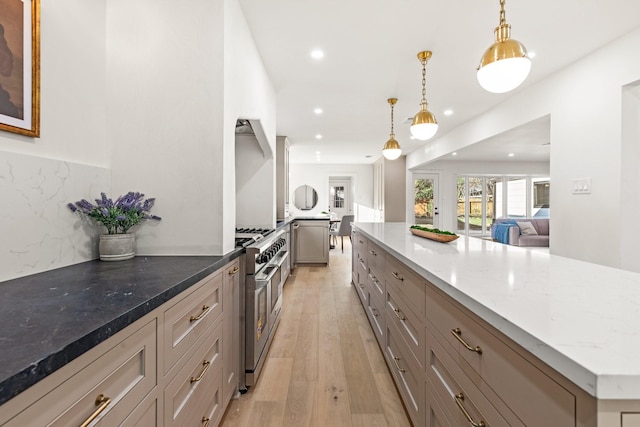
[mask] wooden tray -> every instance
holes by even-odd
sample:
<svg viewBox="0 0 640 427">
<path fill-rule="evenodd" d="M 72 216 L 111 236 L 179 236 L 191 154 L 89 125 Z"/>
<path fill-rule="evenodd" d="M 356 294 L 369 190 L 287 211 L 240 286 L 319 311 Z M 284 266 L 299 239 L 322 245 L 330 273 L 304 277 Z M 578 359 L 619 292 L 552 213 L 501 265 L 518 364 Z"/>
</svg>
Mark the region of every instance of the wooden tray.
<svg viewBox="0 0 640 427">
<path fill-rule="evenodd" d="M 410 232 L 415 235 L 432 240 L 445 243 L 453 241 L 458 239 L 459 235 L 451 235 L 435 233 L 413 228 L 410 228 Z"/>
</svg>

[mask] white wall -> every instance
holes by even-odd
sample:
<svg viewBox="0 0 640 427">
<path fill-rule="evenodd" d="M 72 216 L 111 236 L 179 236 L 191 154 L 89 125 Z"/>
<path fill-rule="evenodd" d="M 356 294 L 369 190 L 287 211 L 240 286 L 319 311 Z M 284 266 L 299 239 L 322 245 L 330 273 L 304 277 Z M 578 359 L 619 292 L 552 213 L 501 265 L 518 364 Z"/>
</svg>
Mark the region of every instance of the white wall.
<svg viewBox="0 0 640 427">
<path fill-rule="evenodd" d="M 413 174 L 426 173 L 437 174 L 439 182 L 439 191 L 438 200 L 440 228 L 447 230 L 457 230 L 457 175 L 499 176 L 504 175 L 534 175 L 549 176 L 549 163 L 545 162 L 480 162 L 440 160 L 407 172 L 407 186 L 408 190 L 407 211 L 407 222 L 413 223 Z"/>
<path fill-rule="evenodd" d="M 640 56 L 628 54 L 640 48 L 640 28 L 626 36 L 602 48 L 537 84 L 517 93 L 495 108 L 410 154 L 407 160 L 408 168 L 416 168 L 432 159 L 549 114 L 551 118 L 551 150 L 550 175 L 553 186 L 551 196 L 554 226 L 550 238 L 551 251 L 555 254 L 621 268 L 621 167 L 640 167 L 640 159 L 628 159 L 633 166 L 621 162 L 621 123 L 622 87 L 640 78 Z M 571 181 L 578 178 L 592 178 L 592 194 L 573 195 Z M 586 233 L 594 224 L 606 224 L 607 233 Z M 632 231 L 633 238 L 637 240 L 640 232 Z"/>
<path fill-rule="evenodd" d="M 275 91 L 264 68 L 237 0 L 176 2 L 149 0 L 126 1 L 120 0 L 103 1 L 60 0 L 41 3 L 41 137 L 37 139 L 0 131 L 0 197 L 5 201 L 0 208 L 0 281 L 97 258 L 96 229 L 81 221 L 65 207 L 68 202 L 99 197 L 101 190 L 114 197 L 134 189 L 157 199 L 154 212 L 164 220 L 143 225 L 137 233 L 138 254 L 223 254 L 233 249 L 235 221 L 235 120 L 239 117 L 260 119 L 269 143 L 275 150 Z M 271 214 L 275 223 L 274 199 Z M 275 184 L 275 167 L 270 174 Z"/>
<path fill-rule="evenodd" d="M 333 176 L 346 177 L 351 177 L 354 208 L 355 221 L 373 221 L 373 168 L 371 164 L 305 164 L 291 163 L 290 168 L 290 199 L 293 203 L 295 189 L 301 185 L 307 184 L 313 187 L 318 193 L 318 205 L 311 211 L 301 211 L 290 204 L 290 215 L 295 216 L 304 216 L 315 215 L 328 210 L 329 204 L 329 178 Z"/>
<path fill-rule="evenodd" d="M 108 164 L 105 124 L 105 1 L 60 0 L 53 2 L 41 2 L 41 138 L 32 138 L 3 131 L 0 134 L 0 207 L 0 281 L 35 273 L 96 258 L 96 248 L 91 243 L 96 230 L 85 226 L 66 208 L 66 204 L 85 198 L 91 200 L 99 195 L 100 191 L 109 191 Z"/>
<path fill-rule="evenodd" d="M 141 191 L 157 199 L 154 211 L 164 219 L 159 223 L 143 226 L 138 233 L 138 254 L 222 254 L 233 249 L 236 217 L 235 200 L 235 124 L 238 117 L 260 119 L 270 145 L 275 149 L 275 93 L 262 64 L 237 1 L 212 2 L 205 0 L 195 0 L 188 3 L 139 0 L 133 3 L 124 1 L 108 2 L 108 65 L 108 136 L 113 145 L 112 159 L 112 185 L 115 192 Z M 275 182 L 275 167 L 272 163 L 271 179 Z"/>
<path fill-rule="evenodd" d="M 638 262 L 638 234 L 636 230 L 640 216 L 640 170 L 638 166 L 640 157 L 640 86 L 636 82 L 634 85 L 624 88 L 622 92 L 622 142 L 621 201 L 621 267 L 628 270 L 640 272 L 640 262 Z"/>
</svg>

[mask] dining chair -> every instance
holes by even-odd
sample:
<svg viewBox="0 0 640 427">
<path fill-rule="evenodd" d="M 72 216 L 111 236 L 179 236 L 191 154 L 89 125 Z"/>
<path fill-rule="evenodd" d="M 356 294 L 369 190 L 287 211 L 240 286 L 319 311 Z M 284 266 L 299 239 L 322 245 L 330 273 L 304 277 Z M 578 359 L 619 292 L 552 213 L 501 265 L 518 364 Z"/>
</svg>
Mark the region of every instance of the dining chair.
<svg viewBox="0 0 640 427">
<path fill-rule="evenodd" d="M 330 235 L 337 239 L 337 236 L 341 237 L 342 252 L 344 252 L 344 236 L 348 236 L 351 240 L 351 224 L 354 220 L 354 215 L 344 215 L 341 220 L 341 221 L 337 230 L 330 230 Z"/>
</svg>

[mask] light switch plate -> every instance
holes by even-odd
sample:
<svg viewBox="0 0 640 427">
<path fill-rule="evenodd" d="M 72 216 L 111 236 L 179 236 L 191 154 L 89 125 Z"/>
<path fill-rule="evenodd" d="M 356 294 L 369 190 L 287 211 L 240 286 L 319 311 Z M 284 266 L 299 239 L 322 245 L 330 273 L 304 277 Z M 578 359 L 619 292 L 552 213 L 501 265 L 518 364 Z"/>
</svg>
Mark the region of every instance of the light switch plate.
<svg viewBox="0 0 640 427">
<path fill-rule="evenodd" d="M 582 178 L 580 179 L 572 179 L 572 194 L 591 194 L 591 178 Z"/>
</svg>

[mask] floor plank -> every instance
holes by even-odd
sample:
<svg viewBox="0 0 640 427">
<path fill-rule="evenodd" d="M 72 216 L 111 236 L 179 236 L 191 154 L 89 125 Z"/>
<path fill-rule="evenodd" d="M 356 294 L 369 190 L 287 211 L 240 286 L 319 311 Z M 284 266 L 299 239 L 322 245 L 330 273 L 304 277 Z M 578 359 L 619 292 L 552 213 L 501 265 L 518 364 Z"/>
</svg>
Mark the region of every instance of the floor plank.
<svg viewBox="0 0 640 427">
<path fill-rule="evenodd" d="M 328 426 L 347 427 L 409 427 L 410 423 L 358 296 L 351 283 L 351 242 L 345 238 L 345 251 L 331 250 L 329 267 L 299 266 L 285 284 L 281 320 L 258 383 L 245 394 L 231 402 L 222 420 L 221 427 L 249 426 L 324 427 Z"/>
</svg>

